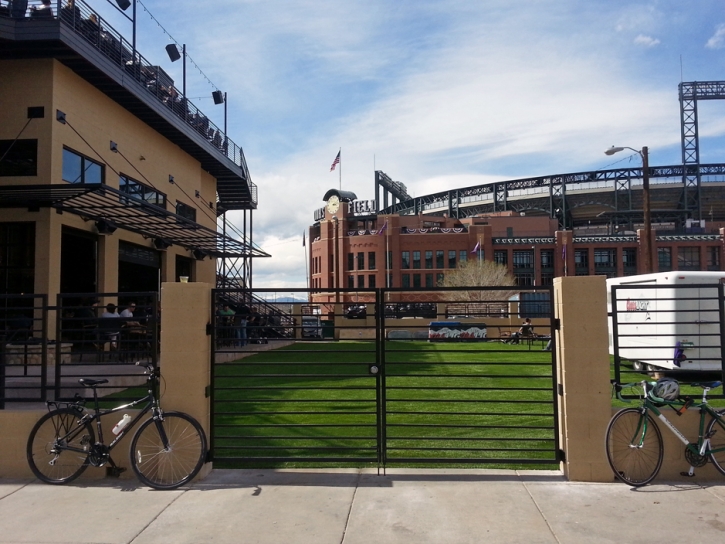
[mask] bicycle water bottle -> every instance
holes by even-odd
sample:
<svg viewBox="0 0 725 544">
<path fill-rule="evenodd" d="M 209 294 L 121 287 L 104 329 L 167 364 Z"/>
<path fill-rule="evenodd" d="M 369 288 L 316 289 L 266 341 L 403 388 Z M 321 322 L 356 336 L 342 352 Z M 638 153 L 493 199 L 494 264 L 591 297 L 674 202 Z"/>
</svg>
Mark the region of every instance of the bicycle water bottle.
<svg viewBox="0 0 725 544">
<path fill-rule="evenodd" d="M 123 418 L 120 420 L 112 430 L 112 431 L 114 435 L 118 435 L 125 427 L 131 420 L 131 418 L 128 414 L 124 414 Z"/>
</svg>

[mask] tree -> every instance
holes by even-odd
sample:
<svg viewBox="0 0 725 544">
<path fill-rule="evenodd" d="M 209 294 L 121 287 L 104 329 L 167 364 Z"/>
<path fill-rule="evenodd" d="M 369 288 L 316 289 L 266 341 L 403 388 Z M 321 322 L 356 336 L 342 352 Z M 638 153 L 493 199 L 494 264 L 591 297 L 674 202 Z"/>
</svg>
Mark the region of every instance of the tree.
<svg viewBox="0 0 725 544">
<path fill-rule="evenodd" d="M 509 288 L 516 285 L 516 279 L 509 274 L 506 267 L 491 261 L 471 260 L 462 263 L 453 271 L 445 275 L 440 285 L 444 287 L 452 287 L 467 288 L 446 293 L 446 298 L 451 301 L 468 302 L 488 302 L 485 309 L 481 308 L 477 311 L 464 311 L 465 314 L 475 313 L 491 315 L 500 312 L 499 306 L 507 309 L 507 300 L 518 291 Z M 474 289 L 476 287 L 500 287 L 505 288 L 492 290 Z M 491 302 L 497 302 L 497 309 L 489 308 Z"/>
</svg>

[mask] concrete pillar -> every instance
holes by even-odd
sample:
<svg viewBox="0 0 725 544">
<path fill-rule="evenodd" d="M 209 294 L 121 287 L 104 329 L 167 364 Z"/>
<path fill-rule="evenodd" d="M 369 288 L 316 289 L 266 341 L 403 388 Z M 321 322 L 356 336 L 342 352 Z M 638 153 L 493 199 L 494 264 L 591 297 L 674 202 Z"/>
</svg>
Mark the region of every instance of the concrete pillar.
<svg viewBox="0 0 725 544">
<path fill-rule="evenodd" d="M 161 339 L 160 368 L 166 386 L 162 402 L 163 410 L 176 410 L 188 413 L 198 420 L 204 429 L 208 440 L 210 436 L 210 400 L 206 394 L 207 388 L 211 383 L 211 337 L 206 334 L 206 325 L 210 321 L 212 308 L 211 299 L 212 284 L 198 282 L 186 283 L 167 282 L 162 284 L 161 293 Z M 206 463 L 199 476 L 204 477 L 211 471 L 212 463 Z"/>
<path fill-rule="evenodd" d="M 559 418 L 561 446 L 566 456 L 561 468 L 569 480 L 611 482 L 613 477 L 606 458 L 604 439 L 607 425 L 611 416 L 611 388 L 609 379 L 608 334 L 606 296 L 606 278 L 602 276 L 583 276 L 579 277 L 560 277 L 554 279 L 555 317 L 561 321 L 557 339 L 560 392 Z"/>
</svg>

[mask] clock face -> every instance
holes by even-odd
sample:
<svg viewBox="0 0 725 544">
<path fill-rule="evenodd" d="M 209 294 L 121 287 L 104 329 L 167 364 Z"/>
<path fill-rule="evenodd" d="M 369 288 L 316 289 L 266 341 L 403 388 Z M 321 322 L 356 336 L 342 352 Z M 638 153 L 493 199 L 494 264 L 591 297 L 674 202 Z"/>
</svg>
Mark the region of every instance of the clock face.
<svg viewBox="0 0 725 544">
<path fill-rule="evenodd" d="M 340 203 L 339 199 L 335 194 L 328 199 L 327 204 L 327 210 L 332 214 L 336 213 L 338 211 Z"/>
</svg>

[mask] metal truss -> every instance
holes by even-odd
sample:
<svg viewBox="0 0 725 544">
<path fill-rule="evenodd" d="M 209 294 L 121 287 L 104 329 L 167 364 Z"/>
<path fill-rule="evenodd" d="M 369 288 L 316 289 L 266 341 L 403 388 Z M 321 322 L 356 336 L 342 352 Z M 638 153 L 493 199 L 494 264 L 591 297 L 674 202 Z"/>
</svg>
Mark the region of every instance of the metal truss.
<svg viewBox="0 0 725 544">
<path fill-rule="evenodd" d="M 614 217 L 622 220 L 622 224 L 631 224 L 632 220 L 643 212 L 634 209 L 632 194 L 632 180 L 642 180 L 642 167 L 628 167 L 616 169 L 563 174 L 497 182 L 436 193 L 410 199 L 382 209 L 379 213 L 410 215 L 419 213 L 430 214 L 448 213 L 450 217 L 463 218 L 478 214 L 502 211 L 520 211 L 536 210 L 558 219 L 562 228 L 572 227 L 571 210 L 578 206 L 571 203 L 573 191 L 585 191 L 596 183 L 598 188 L 611 188 L 614 193 L 614 208 L 607 218 L 608 222 Z M 708 177 L 725 176 L 725 163 L 658 166 L 649 168 L 650 180 L 682 179 L 686 176 Z M 685 218 L 692 217 L 694 210 L 683 203 L 682 209 L 673 210 L 652 210 L 652 216 L 655 221 L 672 221 L 683 223 Z M 535 199 L 549 199 L 546 204 Z M 611 208 L 611 203 L 600 203 Z"/>
<path fill-rule="evenodd" d="M 701 173 L 699 169 L 700 163 L 697 100 L 719 100 L 725 98 L 725 81 L 712 81 L 710 82 L 684 82 L 679 84 L 679 93 L 681 120 L 681 141 L 683 166 L 688 167 L 682 175 L 683 189 L 683 207 L 696 219 L 700 219 L 702 214 L 701 205 Z"/>
<path fill-rule="evenodd" d="M 405 185 L 400 182 L 393 181 L 388 175 L 381 171 L 375 170 L 375 203 L 376 211 L 380 211 L 380 190 L 383 189 L 383 207 L 386 208 L 389 206 L 389 196 L 392 196 L 392 204 L 395 205 L 397 201 L 406 201 L 411 199 L 407 192 Z"/>
</svg>

